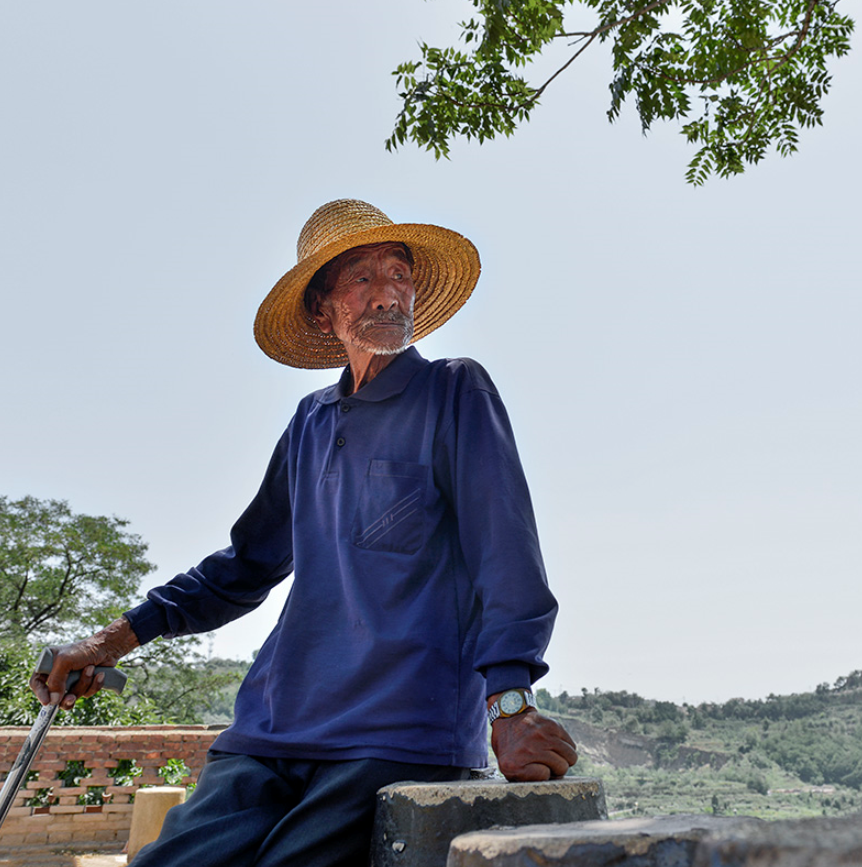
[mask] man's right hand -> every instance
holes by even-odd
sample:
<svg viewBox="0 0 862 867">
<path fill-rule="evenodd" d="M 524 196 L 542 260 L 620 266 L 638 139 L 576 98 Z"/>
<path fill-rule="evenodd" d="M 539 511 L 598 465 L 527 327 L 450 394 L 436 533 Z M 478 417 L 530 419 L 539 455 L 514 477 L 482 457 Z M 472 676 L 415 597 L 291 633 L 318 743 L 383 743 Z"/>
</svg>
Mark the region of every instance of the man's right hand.
<svg viewBox="0 0 862 867">
<path fill-rule="evenodd" d="M 54 704 L 66 710 L 71 709 L 78 698 L 92 696 L 101 689 L 105 675 L 95 673 L 95 666 L 113 667 L 125 655 L 140 644 L 128 620 L 124 616 L 89 638 L 61 647 L 52 647 L 53 662 L 50 674 L 35 673 L 30 680 L 30 687 L 43 705 Z M 65 688 L 68 676 L 72 671 L 81 671 L 81 676 L 68 693 Z"/>
<path fill-rule="evenodd" d="M 498 718 L 492 725 L 492 747 L 497 758 L 499 768 L 508 781 L 542 781 L 562 777 L 578 760 L 576 745 L 567 731 L 553 719 L 545 717 L 532 708 L 526 712 L 506 718 Z"/>
</svg>

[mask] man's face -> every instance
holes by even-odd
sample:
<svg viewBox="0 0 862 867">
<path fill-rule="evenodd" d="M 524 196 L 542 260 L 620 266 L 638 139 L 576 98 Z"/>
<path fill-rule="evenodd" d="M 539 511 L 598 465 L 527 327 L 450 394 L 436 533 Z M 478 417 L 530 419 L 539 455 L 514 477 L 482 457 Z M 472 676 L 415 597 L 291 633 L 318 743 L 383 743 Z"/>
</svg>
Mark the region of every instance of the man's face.
<svg viewBox="0 0 862 867">
<path fill-rule="evenodd" d="M 331 291 L 318 303 L 314 317 L 323 333 L 333 333 L 350 352 L 351 348 L 376 355 L 391 355 L 399 353 L 408 346 L 413 334 L 413 309 L 415 294 L 410 265 L 402 245 L 398 243 L 383 243 L 354 248 L 341 255 L 336 262 Z"/>
</svg>

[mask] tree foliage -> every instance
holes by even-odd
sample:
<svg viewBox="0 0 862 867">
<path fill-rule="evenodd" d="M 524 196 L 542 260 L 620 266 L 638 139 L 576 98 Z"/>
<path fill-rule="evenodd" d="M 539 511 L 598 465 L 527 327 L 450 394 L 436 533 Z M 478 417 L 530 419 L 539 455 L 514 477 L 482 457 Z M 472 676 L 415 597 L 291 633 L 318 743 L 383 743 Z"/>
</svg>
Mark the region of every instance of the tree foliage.
<svg viewBox="0 0 862 867">
<path fill-rule="evenodd" d="M 784 157 L 797 150 L 799 131 L 822 123 L 821 101 L 832 83 L 826 61 L 848 53 L 854 21 L 836 11 L 840 0 L 471 0 L 477 16 L 460 23 L 463 48 L 420 45 L 421 60 L 404 62 L 394 71 L 403 105 L 386 147 L 390 150 L 410 140 L 440 156 L 448 156 L 451 141 L 459 136 L 482 141 L 513 133 L 520 122 L 528 120 L 549 86 L 595 43 L 609 43 L 613 70 L 608 118 L 617 120 L 627 99 L 633 99 L 644 134 L 659 120 L 680 120 L 682 135 L 697 149 L 685 175 L 690 183 L 701 184 L 713 173 L 725 178 L 761 161 L 772 147 Z M 544 53 L 559 57 L 559 68 L 542 83 L 534 86 L 525 79 L 525 66 Z M 570 27 L 568 15 L 581 20 Z"/>
<path fill-rule="evenodd" d="M 40 706 L 27 686 L 41 647 L 78 640 L 100 629 L 137 603 L 141 580 L 156 568 L 146 558 L 147 544 L 129 529 L 127 520 L 73 513 L 67 502 L 26 497 L 15 500 L 0 496 L 0 641 L 0 725 L 28 725 L 35 719 Z M 187 637 L 168 641 L 156 640 L 133 652 L 121 664 L 131 677 L 122 698 L 104 690 L 91 699 L 79 701 L 71 712 L 61 714 L 57 722 L 66 725 L 114 725 L 152 722 L 197 723 L 212 707 L 222 707 L 244 672 L 244 664 L 213 667 L 197 649 L 201 638 Z"/>
<path fill-rule="evenodd" d="M 128 522 L 115 517 L 96 517 L 72 513 L 66 501 L 54 500 L 41 501 L 30 496 L 14 501 L 0 496 L 0 609 L 3 613 L 0 634 L 5 637 L 26 636 L 37 633 L 61 642 L 100 627 L 119 616 L 137 591 L 141 580 L 155 568 L 145 559 L 146 545 L 138 536 L 127 531 Z"/>
<path fill-rule="evenodd" d="M 178 723 L 231 722 L 233 714 L 233 704 L 238 686 L 251 664 L 242 662 L 208 659 L 198 651 L 199 639 L 193 636 L 169 641 L 158 639 L 137 650 L 124 660 L 124 669 L 129 676 L 128 699 L 151 707 L 161 722 Z"/>
<path fill-rule="evenodd" d="M 793 773 L 805 782 L 816 785 L 829 784 L 839 784 L 858 789 L 862 788 L 862 734 L 857 727 L 838 725 L 832 720 L 801 719 L 790 721 L 781 731 L 772 731 L 762 741 L 764 753 L 781 767 Z"/>
<path fill-rule="evenodd" d="M 34 670 L 41 647 L 40 642 L 2 640 L 0 644 L 0 725 L 31 725 L 39 713 L 40 705 L 28 685 L 30 676 Z M 157 705 L 146 696 L 119 696 L 109 691 L 102 691 L 92 698 L 78 701 L 71 711 L 61 713 L 54 724 L 72 726 L 105 725 L 133 725 L 158 723 L 163 721 Z"/>
</svg>

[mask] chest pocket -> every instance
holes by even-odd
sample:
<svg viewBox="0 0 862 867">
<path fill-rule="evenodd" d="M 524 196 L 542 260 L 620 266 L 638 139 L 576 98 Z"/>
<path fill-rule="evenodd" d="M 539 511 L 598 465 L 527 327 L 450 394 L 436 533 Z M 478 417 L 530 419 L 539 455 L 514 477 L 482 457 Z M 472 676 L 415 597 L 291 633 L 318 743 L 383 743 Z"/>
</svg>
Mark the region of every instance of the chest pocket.
<svg viewBox="0 0 862 867">
<path fill-rule="evenodd" d="M 363 549 L 411 554 L 419 550 L 424 541 L 425 525 L 424 500 L 427 482 L 428 468 L 420 464 L 377 460 L 370 462 L 369 471 L 364 482 L 352 531 L 353 544 Z"/>
</svg>

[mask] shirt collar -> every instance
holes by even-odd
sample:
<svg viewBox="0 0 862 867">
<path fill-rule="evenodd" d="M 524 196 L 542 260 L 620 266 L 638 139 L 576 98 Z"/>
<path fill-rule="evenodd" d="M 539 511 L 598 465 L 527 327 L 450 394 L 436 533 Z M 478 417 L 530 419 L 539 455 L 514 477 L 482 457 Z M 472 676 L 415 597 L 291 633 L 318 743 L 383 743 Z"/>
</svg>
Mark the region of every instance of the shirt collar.
<svg viewBox="0 0 862 867">
<path fill-rule="evenodd" d="M 401 393 L 418 370 L 428 363 L 418 352 L 414 346 L 410 346 L 385 367 L 378 375 L 354 394 L 349 394 L 351 379 L 349 365 L 344 369 L 338 382 L 322 391 L 317 400 L 324 404 L 331 404 L 344 399 L 352 399 L 375 402 L 384 400 Z"/>
</svg>

